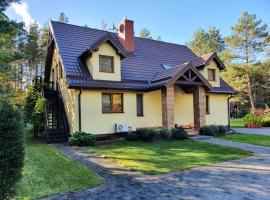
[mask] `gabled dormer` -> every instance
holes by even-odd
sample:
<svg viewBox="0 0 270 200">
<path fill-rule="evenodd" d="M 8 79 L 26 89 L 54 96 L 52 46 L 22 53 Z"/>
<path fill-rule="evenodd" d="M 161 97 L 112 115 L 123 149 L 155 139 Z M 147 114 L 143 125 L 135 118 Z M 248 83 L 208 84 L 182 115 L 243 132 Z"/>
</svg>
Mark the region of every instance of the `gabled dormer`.
<svg viewBox="0 0 270 200">
<path fill-rule="evenodd" d="M 225 68 L 223 63 L 222 62 L 215 53 L 211 53 L 200 57 L 204 60 L 204 65 L 201 69 L 200 67 L 200 71 L 206 79 L 212 86 L 213 87 L 220 87 L 220 72 Z"/>
<path fill-rule="evenodd" d="M 127 55 L 126 51 L 123 48 L 118 40 L 113 37 L 115 36 L 111 33 L 107 33 L 99 39 L 94 43 L 85 51 L 82 54 L 79 58 L 83 63 L 85 63 L 91 75 L 94 80 L 102 80 L 117 81 L 121 81 L 121 59 L 125 58 Z"/>
<path fill-rule="evenodd" d="M 85 51 L 81 54 L 79 58 L 87 67 L 91 75 L 93 80 L 102 80 L 117 81 L 121 81 L 121 59 L 125 58 L 128 54 L 132 54 L 134 50 L 134 40 L 133 21 L 126 18 L 124 18 L 117 28 L 117 35 L 113 33 L 108 32 L 104 32 L 104 35 L 95 42 Z"/>
</svg>

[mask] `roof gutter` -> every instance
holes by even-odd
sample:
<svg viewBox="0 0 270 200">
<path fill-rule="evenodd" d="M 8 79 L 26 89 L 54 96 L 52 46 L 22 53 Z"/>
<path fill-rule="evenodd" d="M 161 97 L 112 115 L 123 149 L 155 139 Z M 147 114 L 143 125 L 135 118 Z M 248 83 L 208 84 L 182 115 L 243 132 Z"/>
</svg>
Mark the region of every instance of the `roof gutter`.
<svg viewBox="0 0 270 200">
<path fill-rule="evenodd" d="M 81 100 L 82 88 L 80 88 L 80 91 L 78 95 L 78 106 L 79 120 L 79 132 L 81 132 Z"/>
<path fill-rule="evenodd" d="M 230 119 L 230 100 L 233 96 L 234 95 L 230 95 L 227 100 L 228 112 L 228 130 L 230 131 L 231 130 Z"/>
</svg>

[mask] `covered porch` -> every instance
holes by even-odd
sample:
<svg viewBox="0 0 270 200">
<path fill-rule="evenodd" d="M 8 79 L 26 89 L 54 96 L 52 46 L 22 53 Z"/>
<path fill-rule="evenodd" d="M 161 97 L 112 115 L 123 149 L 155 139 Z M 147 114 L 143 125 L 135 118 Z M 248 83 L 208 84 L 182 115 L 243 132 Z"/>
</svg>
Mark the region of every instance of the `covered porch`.
<svg viewBox="0 0 270 200">
<path fill-rule="evenodd" d="M 169 129 L 174 128 L 177 126 L 181 126 L 188 129 L 190 134 L 198 134 L 199 129 L 206 124 L 206 91 L 212 88 L 208 82 L 191 64 L 187 64 L 187 65 L 181 68 L 173 77 L 168 80 L 166 84 L 162 89 L 162 126 Z"/>
</svg>

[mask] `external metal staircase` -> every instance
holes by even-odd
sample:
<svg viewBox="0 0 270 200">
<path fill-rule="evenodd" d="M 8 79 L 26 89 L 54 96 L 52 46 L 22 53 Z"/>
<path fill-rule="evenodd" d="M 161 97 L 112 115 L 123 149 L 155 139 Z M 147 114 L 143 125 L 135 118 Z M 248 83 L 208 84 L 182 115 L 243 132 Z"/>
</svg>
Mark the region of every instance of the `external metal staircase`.
<svg viewBox="0 0 270 200">
<path fill-rule="evenodd" d="M 35 82 L 40 84 L 40 86 L 39 86 L 42 96 L 46 99 L 46 103 L 44 112 L 45 114 L 44 131 L 43 135 L 48 143 L 61 142 L 66 142 L 68 138 L 69 130 L 69 126 L 61 94 L 58 90 L 59 89 L 54 89 L 53 85 L 49 86 L 47 85 L 49 84 L 44 84 L 39 76 L 39 80 Z"/>
</svg>

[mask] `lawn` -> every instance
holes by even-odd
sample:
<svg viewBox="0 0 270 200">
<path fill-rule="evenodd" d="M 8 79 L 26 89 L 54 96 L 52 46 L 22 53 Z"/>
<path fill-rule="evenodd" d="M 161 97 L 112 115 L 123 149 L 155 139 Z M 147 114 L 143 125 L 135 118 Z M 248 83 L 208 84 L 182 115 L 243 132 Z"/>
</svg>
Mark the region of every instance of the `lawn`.
<svg viewBox="0 0 270 200">
<path fill-rule="evenodd" d="M 160 174 L 175 171 L 179 171 L 199 166 L 206 165 L 213 163 L 216 163 L 228 160 L 237 159 L 252 155 L 251 153 L 237 148 L 233 148 L 205 143 L 194 141 L 190 139 L 189 140 L 175 141 L 162 141 L 153 143 L 149 143 L 140 141 L 120 141 L 112 144 L 94 147 L 90 147 L 88 151 L 94 152 L 98 155 L 103 156 L 116 162 L 122 166 L 133 170 L 137 170 L 147 174 Z"/>
<path fill-rule="evenodd" d="M 231 127 L 238 128 L 244 127 L 244 122 L 243 118 L 231 118 L 230 121 Z"/>
<path fill-rule="evenodd" d="M 42 141 L 37 140 L 32 138 L 31 128 L 27 128 L 25 136 L 26 142 L 26 153 L 23 171 L 23 178 L 19 182 L 16 187 L 16 199 L 22 199 L 25 197 L 32 199 L 52 195 L 61 192 L 70 191 L 74 191 L 94 187 L 99 185 L 103 183 L 103 179 L 93 172 L 86 168 L 77 164 L 60 153 L 55 149 Z"/>
<path fill-rule="evenodd" d="M 219 138 L 221 139 L 233 141 L 245 143 L 254 144 L 254 145 L 269 146 L 270 148 L 270 136 L 265 135 L 249 134 L 231 134 L 233 135 L 229 135 L 221 137 Z"/>
</svg>

